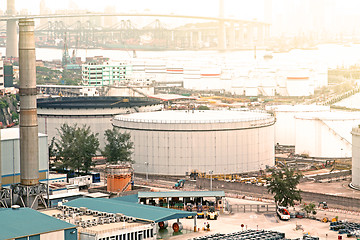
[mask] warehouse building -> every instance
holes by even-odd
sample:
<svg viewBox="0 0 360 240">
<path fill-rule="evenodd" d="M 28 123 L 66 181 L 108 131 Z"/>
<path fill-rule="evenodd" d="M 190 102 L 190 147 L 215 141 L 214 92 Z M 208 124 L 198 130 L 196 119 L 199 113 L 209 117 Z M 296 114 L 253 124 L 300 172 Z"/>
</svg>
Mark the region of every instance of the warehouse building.
<svg viewBox="0 0 360 240">
<path fill-rule="evenodd" d="M 0 169 L 2 178 L 0 182 L 5 187 L 9 186 L 12 184 L 20 182 L 20 137 L 19 128 L 10 128 L 6 129 L 1 129 L 1 167 Z M 47 135 L 40 133 L 38 134 L 39 142 L 39 176 L 40 180 L 47 180 L 48 164 L 48 148 Z"/>
<path fill-rule="evenodd" d="M 78 226 L 79 240 L 101 240 L 120 239 L 124 240 L 157 239 L 157 224 L 169 220 L 185 218 L 189 216 L 194 217 L 197 213 L 144 205 L 132 202 L 121 201 L 121 198 L 115 199 L 85 198 L 81 198 L 65 203 L 57 209 L 44 210 L 43 213 L 72 223 Z"/>
<path fill-rule="evenodd" d="M 59 220 L 37 211 L 29 208 L 19 208 L 16 205 L 11 208 L 0 209 L 0 240 L 10 239 L 25 240 L 77 240 L 77 230 L 75 225 Z"/>
<path fill-rule="evenodd" d="M 213 171 L 214 174 L 233 173 L 241 173 L 260 170 L 274 165 L 274 127 L 275 120 L 272 115 L 261 111 L 209 111 L 167 111 L 129 114 L 116 116 L 113 121 L 114 127 L 130 133 L 134 144 L 134 150 L 133 155 L 135 172 L 164 175 L 177 175 L 182 176 L 193 170 L 204 172 Z"/>
</svg>

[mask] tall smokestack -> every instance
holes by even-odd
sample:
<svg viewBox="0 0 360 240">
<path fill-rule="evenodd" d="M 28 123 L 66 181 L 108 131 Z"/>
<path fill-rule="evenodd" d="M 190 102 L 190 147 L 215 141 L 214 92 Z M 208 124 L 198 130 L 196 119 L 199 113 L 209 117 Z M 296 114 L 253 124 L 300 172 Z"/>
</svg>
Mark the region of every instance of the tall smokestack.
<svg viewBox="0 0 360 240">
<path fill-rule="evenodd" d="M 21 185 L 30 186 L 39 184 L 39 171 L 38 148 L 38 129 L 37 112 L 36 93 L 37 95 L 36 86 L 36 67 L 34 29 L 34 19 L 19 19 L 19 67 L 20 87 L 19 91 L 20 97 L 20 174 Z"/>
</svg>

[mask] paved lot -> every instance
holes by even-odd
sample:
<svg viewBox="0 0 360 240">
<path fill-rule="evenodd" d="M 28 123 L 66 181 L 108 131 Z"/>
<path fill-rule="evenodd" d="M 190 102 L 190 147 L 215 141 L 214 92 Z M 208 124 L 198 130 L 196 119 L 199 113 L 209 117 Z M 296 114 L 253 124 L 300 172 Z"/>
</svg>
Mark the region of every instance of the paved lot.
<svg viewBox="0 0 360 240">
<path fill-rule="evenodd" d="M 246 228 L 255 230 L 257 229 L 261 230 L 262 229 L 271 230 L 285 233 L 287 238 L 293 239 L 298 238 L 302 238 L 305 233 L 318 237 L 321 239 L 338 239 L 338 233 L 329 230 L 329 223 L 323 223 L 319 221 L 307 219 L 291 219 L 288 221 L 281 221 L 273 214 L 240 213 L 231 215 L 223 215 L 217 220 L 206 220 L 200 219 L 197 221 L 197 225 L 202 228 L 205 221 L 210 223 L 210 231 L 205 231 L 201 230 L 198 232 L 194 232 L 170 238 L 173 239 L 189 239 L 200 236 L 213 234 L 214 233 L 229 233 L 243 230 L 242 229 L 240 224 L 245 224 L 244 231 Z M 185 219 L 181 221 L 185 229 L 193 229 L 193 219 Z M 304 230 L 296 230 L 296 225 L 300 225 Z"/>
<path fill-rule="evenodd" d="M 308 182 L 300 183 L 298 187 L 302 190 L 305 191 L 315 192 L 334 195 L 341 196 L 351 197 L 356 198 L 360 198 L 360 192 L 359 190 L 355 190 L 351 188 L 348 186 L 350 182 L 351 181 L 347 181 L 341 180 L 343 181 L 337 181 L 329 183 L 320 183 Z"/>
<path fill-rule="evenodd" d="M 241 224 L 243 224 L 249 229 L 262 229 L 282 232 L 286 234 L 286 238 L 293 239 L 299 238 L 302 239 L 303 235 L 307 233 L 313 236 L 317 236 L 321 239 L 338 239 L 338 233 L 329 230 L 329 223 L 324 223 L 318 220 L 293 218 L 288 221 L 282 221 L 273 213 L 264 213 L 249 212 L 245 213 L 235 213 L 230 215 L 222 214 L 221 215 L 218 220 L 211 220 L 197 219 L 197 225 L 200 230 L 199 232 L 192 232 L 194 224 L 194 219 L 181 219 L 186 233 L 178 236 L 171 237 L 171 239 L 191 239 L 195 237 L 217 233 L 229 233 L 239 231 L 241 231 Z M 356 191 L 348 187 L 348 181 L 338 181 L 340 182 L 326 183 L 307 183 L 301 184 L 300 189 L 308 191 L 315 191 L 332 194 L 353 197 L 360 197 L 360 191 Z M 339 220 L 343 220 L 360 223 L 360 213 L 333 209 L 327 210 L 316 209 L 318 212 L 316 216 L 319 219 L 326 217 L 330 219 L 338 215 Z M 226 198 L 232 204 L 263 204 L 265 203 L 255 201 L 233 198 Z M 210 231 L 203 231 L 204 222 L 210 222 Z M 162 187 L 153 189 L 156 190 L 168 191 L 170 190 Z M 289 210 L 293 211 L 299 210 L 300 206 Z M 296 230 L 298 224 L 302 229 Z M 173 222 L 169 222 L 169 226 L 171 226 Z M 344 234 L 343 239 L 347 237 Z"/>
</svg>

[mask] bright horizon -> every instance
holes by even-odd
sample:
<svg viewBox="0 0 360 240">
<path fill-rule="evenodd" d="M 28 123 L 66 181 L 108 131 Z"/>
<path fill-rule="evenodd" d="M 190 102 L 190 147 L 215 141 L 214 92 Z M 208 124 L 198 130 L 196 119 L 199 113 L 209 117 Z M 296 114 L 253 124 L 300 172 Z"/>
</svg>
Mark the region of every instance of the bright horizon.
<svg viewBox="0 0 360 240">
<path fill-rule="evenodd" d="M 357 25 L 360 20 L 360 14 L 357 9 L 360 9 L 360 1 L 356 0 L 249 0 L 224 0 L 224 16 L 247 20 L 255 20 L 268 22 L 272 22 L 272 32 L 282 35 L 292 35 L 328 33 L 333 35 L 337 34 L 352 35 L 360 36 L 360 30 Z M 156 0 L 140 0 L 126 1 L 105 0 L 101 1 L 87 0 L 67 0 L 63 1 L 43 0 L 47 9 L 51 12 L 58 10 L 73 10 L 77 9 L 85 11 L 98 12 L 104 12 L 106 8 L 114 12 L 148 12 L 168 14 L 181 14 L 186 15 L 209 16 L 215 17 L 219 16 L 219 0 L 184 0 L 180 1 Z M 41 0 L 15 0 L 16 9 L 19 13 L 25 9 L 32 14 L 39 14 Z M 6 1 L 0 1 L 0 9 L 6 12 Z M 176 21 L 185 24 L 188 20 L 180 19 Z M 195 19 L 190 21 L 197 22 Z M 267 10 L 264 9 L 266 4 Z"/>
</svg>

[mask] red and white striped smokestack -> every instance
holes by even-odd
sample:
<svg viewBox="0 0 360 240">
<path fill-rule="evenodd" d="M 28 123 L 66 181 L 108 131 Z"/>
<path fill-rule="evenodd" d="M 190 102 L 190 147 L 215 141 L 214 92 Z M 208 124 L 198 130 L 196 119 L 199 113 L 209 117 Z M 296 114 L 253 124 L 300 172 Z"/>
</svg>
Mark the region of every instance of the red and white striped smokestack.
<svg viewBox="0 0 360 240">
<path fill-rule="evenodd" d="M 37 102 L 36 97 L 37 93 L 36 88 L 36 67 L 34 29 L 34 19 L 19 19 L 19 69 L 20 87 L 19 91 L 20 97 L 20 180 L 22 185 L 29 186 L 39 184 L 39 171 L 38 148 L 38 132 L 37 109 Z"/>
</svg>

